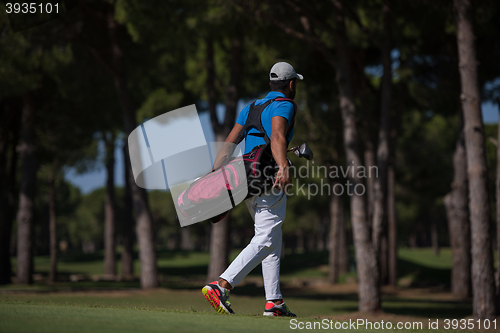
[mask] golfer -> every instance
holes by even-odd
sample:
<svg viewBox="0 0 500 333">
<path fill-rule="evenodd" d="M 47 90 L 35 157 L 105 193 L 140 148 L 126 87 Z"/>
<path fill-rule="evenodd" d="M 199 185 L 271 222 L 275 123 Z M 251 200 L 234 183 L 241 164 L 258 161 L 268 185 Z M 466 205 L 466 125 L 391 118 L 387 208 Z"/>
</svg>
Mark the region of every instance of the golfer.
<svg viewBox="0 0 500 333">
<path fill-rule="evenodd" d="M 271 91 L 262 99 L 255 101 L 255 106 L 261 105 L 274 100 L 263 109 L 260 120 L 265 131 L 266 141 L 270 141 L 273 156 L 279 168 L 273 190 L 258 196 L 246 200 L 245 202 L 254 221 L 255 234 L 250 242 L 220 276 L 219 280 L 208 284 L 201 290 L 212 306 L 220 313 L 234 313 L 229 302 L 229 291 L 235 286 L 242 281 L 247 274 L 262 262 L 262 268 L 265 292 L 267 301 L 263 316 L 285 316 L 296 317 L 285 304 L 280 289 L 280 258 L 282 246 L 282 224 L 285 218 L 287 197 L 284 188 L 291 183 L 286 155 L 287 146 L 294 134 L 293 128 L 289 133 L 288 129 L 292 124 L 292 119 L 295 113 L 294 104 L 289 101 L 278 100 L 273 101 L 277 98 L 288 98 L 293 100 L 296 94 L 298 80 L 302 80 L 303 76 L 296 73 L 293 67 L 285 62 L 278 62 L 271 68 L 269 77 Z M 238 144 L 238 136 L 246 122 L 251 108 L 251 103 L 243 109 L 225 142 Z M 245 153 L 250 152 L 256 145 L 266 144 L 264 139 L 254 127 L 245 131 Z"/>
</svg>

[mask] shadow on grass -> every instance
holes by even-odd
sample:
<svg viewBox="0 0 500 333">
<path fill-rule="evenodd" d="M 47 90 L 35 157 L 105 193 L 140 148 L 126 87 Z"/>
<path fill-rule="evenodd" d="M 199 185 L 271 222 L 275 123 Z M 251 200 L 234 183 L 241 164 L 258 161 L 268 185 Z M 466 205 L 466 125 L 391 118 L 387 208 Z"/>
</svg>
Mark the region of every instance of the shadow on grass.
<svg viewBox="0 0 500 333">
<path fill-rule="evenodd" d="M 92 262 L 96 261 L 101 262 L 104 260 L 104 256 L 103 251 L 97 251 L 93 253 L 82 253 L 78 252 L 74 253 L 68 253 L 59 255 L 58 260 L 60 262 L 66 262 L 70 263 L 79 262 Z M 178 257 L 190 258 L 194 254 L 198 254 L 203 252 L 191 251 L 169 250 L 156 250 L 157 258 L 158 259 L 166 260 L 171 259 Z M 139 256 L 137 251 L 133 251 L 132 256 L 134 260 L 138 260 Z M 121 260 L 120 254 L 117 255 L 117 260 Z M 44 256 L 48 259 L 50 257 Z"/>
<path fill-rule="evenodd" d="M 451 318 L 462 318 L 471 315 L 472 311 L 472 305 L 468 303 L 449 301 L 441 301 L 430 299 L 421 299 L 417 300 L 413 299 L 393 297 L 382 297 L 382 308 L 385 313 L 406 316 L 412 316 L 424 318 L 438 318 L 442 319 Z M 353 312 L 358 311 L 357 301 L 358 303 L 358 295 L 354 293 L 342 294 L 294 294 L 290 296 L 296 299 L 302 299 L 322 301 L 331 301 L 338 302 L 334 309 L 337 311 Z M 286 295 L 286 290 L 283 291 Z"/>
<path fill-rule="evenodd" d="M 102 262 L 104 259 L 104 255 L 102 251 L 97 251 L 91 254 L 79 253 L 70 253 L 59 255 L 58 260 L 60 262 L 74 263 L 75 262 L 95 262 L 93 261 Z M 167 260 L 172 259 L 176 257 L 182 257 L 189 258 L 194 253 L 199 253 L 201 252 L 187 251 L 158 250 L 156 253 L 157 255 L 157 259 Z M 133 251 L 132 256 L 134 260 L 138 260 L 139 256 L 137 251 Z M 121 260 L 121 256 L 119 253 L 117 256 L 117 261 Z"/>
<path fill-rule="evenodd" d="M 398 277 L 411 277 L 412 281 L 410 287 L 428 287 L 441 285 L 449 288 L 451 279 L 451 268 L 436 268 L 423 265 L 406 260 L 402 259 L 398 259 Z"/>
<path fill-rule="evenodd" d="M 191 251 L 171 250 L 159 250 L 155 253 L 157 254 L 157 259 L 165 260 L 172 259 L 179 257 L 188 259 L 192 257 L 193 255 L 206 254 L 203 252 L 195 251 Z"/>
<path fill-rule="evenodd" d="M 97 251 L 97 252 L 89 254 L 79 253 L 69 253 L 61 255 L 59 255 L 58 260 L 59 262 L 66 263 L 72 263 L 79 262 L 77 263 L 88 262 L 93 262 L 98 261 L 102 262 L 104 257 L 102 251 Z"/>
<path fill-rule="evenodd" d="M 287 255 L 281 262 L 281 274 L 286 275 L 293 275 L 298 272 L 302 270 L 311 268 L 315 268 L 319 266 L 328 264 L 328 257 L 329 255 L 328 251 L 324 251 L 320 252 L 307 253 L 299 254 L 295 254 Z"/>
<path fill-rule="evenodd" d="M 433 318 L 446 319 L 463 318 L 472 315 L 472 306 L 464 307 L 451 306 L 444 308 L 442 307 L 438 309 L 434 308 L 418 308 L 410 306 L 404 307 L 392 308 L 388 308 L 383 306 L 385 312 L 397 315 L 413 316 L 425 318 Z"/>
<path fill-rule="evenodd" d="M 208 269 L 208 265 L 195 265 L 197 266 L 175 267 L 159 267 L 158 270 L 159 273 L 168 276 L 182 277 L 189 278 L 202 278 L 207 275 Z"/>
<path fill-rule="evenodd" d="M 426 300 L 419 300 L 399 298 L 395 298 L 382 303 L 382 306 L 385 312 L 400 315 L 414 316 L 426 318 L 438 318 L 442 319 L 451 318 L 462 318 L 471 315 L 472 311 L 472 305 L 468 303 L 448 301 Z"/>
</svg>

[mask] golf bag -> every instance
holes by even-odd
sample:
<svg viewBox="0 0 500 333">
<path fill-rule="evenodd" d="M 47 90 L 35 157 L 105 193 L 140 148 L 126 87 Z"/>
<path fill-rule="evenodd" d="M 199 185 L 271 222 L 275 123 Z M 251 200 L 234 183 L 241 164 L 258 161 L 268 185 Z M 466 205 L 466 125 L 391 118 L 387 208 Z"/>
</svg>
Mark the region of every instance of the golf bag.
<svg viewBox="0 0 500 333">
<path fill-rule="evenodd" d="M 234 158 L 226 164 L 193 182 L 189 187 L 179 195 L 177 203 L 183 215 L 194 222 L 202 221 L 207 215 L 218 214 L 211 218 L 212 223 L 218 222 L 226 215 L 228 211 L 224 209 L 219 214 L 221 207 L 229 207 L 234 208 L 236 204 L 248 198 L 265 192 L 270 189 L 273 184 L 275 169 L 271 167 L 274 162 L 269 143 L 255 147 L 251 152 Z M 238 202 L 235 202 L 235 198 L 238 198 Z"/>
<path fill-rule="evenodd" d="M 245 199 L 264 193 L 271 189 L 274 182 L 276 171 L 274 159 L 272 155 L 270 141 L 261 122 L 261 114 L 267 106 L 274 101 L 291 101 L 294 105 L 294 113 L 286 137 L 287 139 L 293 128 L 296 108 L 295 104 L 292 100 L 284 98 L 277 98 L 260 105 L 252 104 L 245 124 L 239 134 L 237 142 L 241 142 L 247 130 L 254 127 L 260 132 L 247 134 L 262 137 L 266 143 L 255 147 L 248 153 L 241 156 L 231 158 L 222 166 L 195 181 L 184 191 L 180 194 L 177 200 L 177 205 L 184 217 L 194 222 L 202 221 L 211 216 L 210 220 L 214 223 L 218 222 L 226 216 L 229 210 Z"/>
</svg>

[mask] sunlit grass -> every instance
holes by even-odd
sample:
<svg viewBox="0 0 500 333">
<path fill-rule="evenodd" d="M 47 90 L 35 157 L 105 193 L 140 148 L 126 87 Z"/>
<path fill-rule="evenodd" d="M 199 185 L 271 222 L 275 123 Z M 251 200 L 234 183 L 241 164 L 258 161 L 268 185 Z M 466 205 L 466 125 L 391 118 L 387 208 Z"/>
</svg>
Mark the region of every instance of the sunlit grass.
<svg viewBox="0 0 500 333">
<path fill-rule="evenodd" d="M 61 256 L 58 267 L 61 275 L 82 274 L 89 276 L 89 280 L 77 282 L 58 282 L 53 286 L 41 281 L 32 286 L 9 285 L 0 287 L 0 332 L 121 332 L 203 332 L 222 331 L 238 332 L 287 331 L 291 329 L 287 319 L 273 320 L 261 317 L 265 302 L 263 287 L 257 283 L 261 278 L 259 266 L 249 275 L 258 285 L 250 284 L 237 288 L 231 293 L 231 301 L 237 316 L 217 316 L 200 292 L 200 287 L 205 278 L 210 254 L 202 252 L 158 251 L 158 264 L 162 288 L 151 291 L 141 291 L 139 281 L 92 281 L 90 277 L 103 274 L 102 254 Z M 294 281 L 325 280 L 327 276 L 328 252 L 287 255 L 282 262 L 282 280 L 286 303 L 304 322 L 355 313 L 358 308 L 357 290 L 346 291 L 341 287 L 334 289 L 302 289 L 294 285 Z M 426 322 L 428 318 L 464 318 L 472 313 L 471 304 L 440 300 L 427 291 L 425 295 L 411 296 L 383 295 L 383 308 L 386 314 L 394 316 L 410 316 Z M 435 256 L 432 249 L 399 249 L 399 276 L 418 284 L 429 280 L 433 283 L 448 285 L 451 265 L 451 250 L 442 248 L 439 256 Z M 35 273 L 47 275 L 49 267 L 49 257 L 35 257 Z M 340 278 L 341 283 L 355 281 L 356 277 L 354 262 L 351 257 L 350 272 Z M 139 262 L 135 260 L 136 275 L 139 271 Z M 232 251 L 231 260 L 237 255 L 239 251 Z M 438 329 L 431 332 L 444 332 Z M 359 332 L 371 332 L 363 329 Z"/>
</svg>

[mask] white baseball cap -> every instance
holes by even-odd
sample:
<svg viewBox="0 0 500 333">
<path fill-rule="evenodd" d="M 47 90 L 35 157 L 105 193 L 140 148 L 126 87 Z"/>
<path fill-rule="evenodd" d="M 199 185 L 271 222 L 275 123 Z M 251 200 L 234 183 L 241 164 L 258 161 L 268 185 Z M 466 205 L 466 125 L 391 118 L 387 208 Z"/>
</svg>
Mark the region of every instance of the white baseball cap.
<svg viewBox="0 0 500 333">
<path fill-rule="evenodd" d="M 285 62 L 277 62 L 279 63 L 274 64 L 270 71 L 270 75 L 269 77 L 271 81 L 283 80 L 287 80 L 295 78 L 298 78 L 299 80 L 303 80 L 303 76 L 300 74 L 298 74 L 290 64 Z"/>
</svg>

